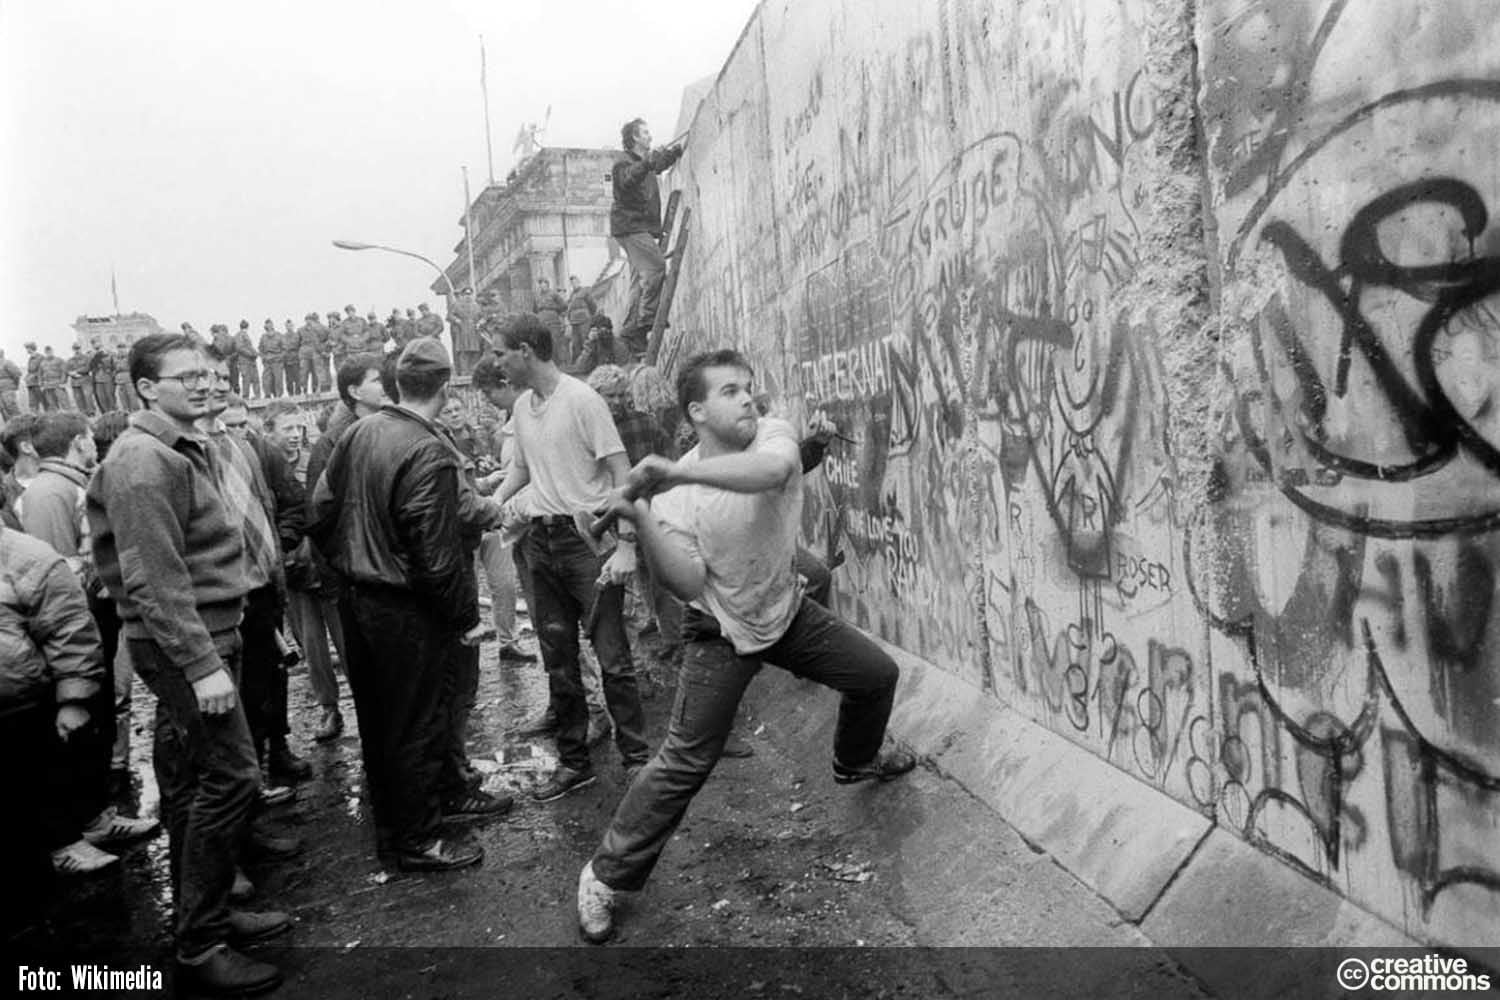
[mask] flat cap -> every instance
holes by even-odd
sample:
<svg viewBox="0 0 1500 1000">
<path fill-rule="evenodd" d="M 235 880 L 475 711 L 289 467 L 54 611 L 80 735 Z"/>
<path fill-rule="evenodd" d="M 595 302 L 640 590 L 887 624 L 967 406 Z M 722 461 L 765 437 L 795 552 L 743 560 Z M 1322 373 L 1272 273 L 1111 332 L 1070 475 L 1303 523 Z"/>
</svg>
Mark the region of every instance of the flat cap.
<svg viewBox="0 0 1500 1000">
<path fill-rule="evenodd" d="M 435 374 L 440 372 L 445 375 L 451 373 L 451 363 L 447 353 L 439 341 L 429 337 L 414 339 L 401 353 L 397 362 L 397 374 L 405 373 L 420 374 Z"/>
</svg>

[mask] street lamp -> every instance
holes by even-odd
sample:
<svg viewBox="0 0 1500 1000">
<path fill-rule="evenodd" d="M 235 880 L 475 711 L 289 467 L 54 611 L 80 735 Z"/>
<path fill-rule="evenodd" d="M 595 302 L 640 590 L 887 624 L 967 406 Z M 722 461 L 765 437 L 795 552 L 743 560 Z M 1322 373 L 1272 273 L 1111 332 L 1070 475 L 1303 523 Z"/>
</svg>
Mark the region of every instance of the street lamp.
<svg viewBox="0 0 1500 1000">
<path fill-rule="evenodd" d="M 427 264 L 439 273 L 447 287 L 450 297 L 457 298 L 456 289 L 445 271 L 429 258 L 417 253 L 388 246 L 354 241 L 340 240 L 333 240 L 333 244 L 336 248 L 353 251 L 360 251 L 374 249 L 410 257 L 417 259 Z"/>
</svg>

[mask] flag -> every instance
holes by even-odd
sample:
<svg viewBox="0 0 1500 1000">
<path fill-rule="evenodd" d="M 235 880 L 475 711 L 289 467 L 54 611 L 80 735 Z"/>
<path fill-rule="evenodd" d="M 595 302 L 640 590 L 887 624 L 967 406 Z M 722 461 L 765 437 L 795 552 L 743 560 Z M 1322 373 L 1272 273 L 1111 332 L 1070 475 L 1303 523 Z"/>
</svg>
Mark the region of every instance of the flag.
<svg viewBox="0 0 1500 1000">
<path fill-rule="evenodd" d="M 481 85 L 482 89 L 487 95 L 487 74 L 485 48 L 482 35 L 480 36 L 481 54 Z"/>
</svg>

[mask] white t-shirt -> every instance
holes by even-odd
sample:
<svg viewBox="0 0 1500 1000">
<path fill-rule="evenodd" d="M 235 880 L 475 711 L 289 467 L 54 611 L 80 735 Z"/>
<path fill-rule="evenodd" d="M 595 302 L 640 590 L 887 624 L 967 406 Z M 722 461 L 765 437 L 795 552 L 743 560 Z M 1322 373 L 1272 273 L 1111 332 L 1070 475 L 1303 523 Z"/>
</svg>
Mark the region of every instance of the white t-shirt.
<svg viewBox="0 0 1500 1000">
<path fill-rule="evenodd" d="M 800 607 L 803 586 L 794 565 L 803 499 L 803 485 L 796 433 L 789 423 L 772 417 L 760 420 L 756 437 L 746 451 L 773 451 L 790 456 L 797 463 L 795 471 L 781 488 L 754 494 L 739 493 L 697 484 L 676 487 L 652 499 L 652 511 L 669 536 L 702 560 L 706 571 L 705 591 L 691 605 L 715 617 L 722 632 L 741 656 L 767 649 L 782 637 Z M 701 461 L 696 446 L 681 459 L 684 464 Z"/>
<path fill-rule="evenodd" d="M 533 493 L 532 506 L 537 516 L 572 515 L 581 510 L 593 511 L 603 506 L 614 484 L 604 458 L 626 451 L 604 399 L 582 381 L 562 373 L 555 389 L 543 402 L 531 389 L 520 395 L 515 405 L 515 463 L 528 471 Z"/>
</svg>

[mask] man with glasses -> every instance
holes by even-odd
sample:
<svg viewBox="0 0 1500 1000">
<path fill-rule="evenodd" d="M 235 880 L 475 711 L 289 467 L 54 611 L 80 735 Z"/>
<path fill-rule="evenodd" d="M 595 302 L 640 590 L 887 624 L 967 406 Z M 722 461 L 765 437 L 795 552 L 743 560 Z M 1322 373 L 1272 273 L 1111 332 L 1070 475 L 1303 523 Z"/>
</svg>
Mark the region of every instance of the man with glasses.
<svg viewBox="0 0 1500 1000">
<path fill-rule="evenodd" d="M 195 342 L 180 334 L 152 334 L 138 340 L 129 352 L 127 371 L 144 407 L 110 449 L 87 490 L 87 508 L 98 574 L 116 601 L 137 673 L 158 699 L 154 763 L 161 794 L 161 814 L 170 837 L 179 984 L 212 995 L 239 995 L 272 989 L 282 980 L 280 971 L 232 948 L 284 932 L 291 926 L 286 915 L 231 911 L 229 899 L 236 855 L 259 784 L 259 771 L 237 685 L 241 654 L 240 626 L 248 587 L 244 570 L 245 536 L 222 497 L 209 451 L 194 424 L 207 413 L 212 377 Z"/>
</svg>

